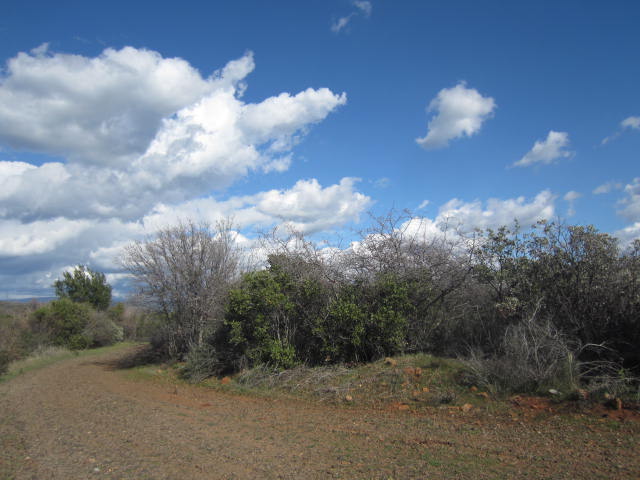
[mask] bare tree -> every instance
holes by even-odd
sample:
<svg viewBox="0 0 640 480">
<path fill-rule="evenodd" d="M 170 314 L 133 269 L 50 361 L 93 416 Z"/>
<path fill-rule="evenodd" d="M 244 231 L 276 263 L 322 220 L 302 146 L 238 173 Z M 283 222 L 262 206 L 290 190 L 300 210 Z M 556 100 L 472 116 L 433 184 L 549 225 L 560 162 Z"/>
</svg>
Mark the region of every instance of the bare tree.
<svg viewBox="0 0 640 480">
<path fill-rule="evenodd" d="M 201 346 L 209 333 L 215 330 L 222 321 L 225 296 L 232 281 L 236 279 L 238 273 L 239 255 L 231 220 L 218 222 L 214 228 L 208 223 L 181 222 L 176 226 L 163 229 L 144 242 L 135 242 L 126 248 L 121 263 L 132 275 L 137 285 L 140 298 L 150 307 L 160 315 L 166 327 L 165 347 L 168 354 L 174 357 L 182 357 L 192 346 Z"/>
</svg>

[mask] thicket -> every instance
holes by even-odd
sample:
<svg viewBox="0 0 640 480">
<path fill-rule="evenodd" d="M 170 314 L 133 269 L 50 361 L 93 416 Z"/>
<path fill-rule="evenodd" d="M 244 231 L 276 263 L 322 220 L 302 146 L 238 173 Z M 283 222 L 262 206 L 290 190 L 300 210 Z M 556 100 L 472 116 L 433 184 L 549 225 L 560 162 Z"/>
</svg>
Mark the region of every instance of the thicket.
<svg viewBox="0 0 640 480">
<path fill-rule="evenodd" d="M 243 253 L 237 250 L 229 222 L 215 228 L 189 223 L 161 232 L 157 237 L 132 246 L 123 262 L 139 283 L 141 295 L 159 316 L 163 333 L 155 341 L 156 347 L 170 357 L 187 361 L 186 372 L 195 379 L 263 364 L 276 368 L 346 362 L 361 362 L 405 352 L 423 352 L 467 357 L 471 377 L 501 390 L 532 391 L 553 387 L 574 388 L 582 381 L 601 382 L 605 376 L 628 379 L 640 372 L 640 241 L 622 252 L 616 239 L 591 227 L 542 222 L 532 227 L 465 232 L 444 226 L 436 230 L 426 221 L 392 213 L 375 221 L 347 250 L 319 246 L 299 234 L 266 236 L 259 248 L 269 258 L 265 264 L 240 272 Z"/>
</svg>

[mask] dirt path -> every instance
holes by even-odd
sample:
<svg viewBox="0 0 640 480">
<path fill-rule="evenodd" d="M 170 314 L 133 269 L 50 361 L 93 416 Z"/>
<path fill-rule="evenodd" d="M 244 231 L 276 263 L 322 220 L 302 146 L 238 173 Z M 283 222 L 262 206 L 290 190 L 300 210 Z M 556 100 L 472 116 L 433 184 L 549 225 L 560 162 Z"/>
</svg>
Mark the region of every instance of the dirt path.
<svg viewBox="0 0 640 480">
<path fill-rule="evenodd" d="M 640 429 L 636 423 L 614 424 L 551 417 L 528 424 L 491 417 L 488 413 L 418 416 L 404 412 L 379 412 L 329 406 L 294 400 L 276 400 L 230 395 L 195 387 L 175 387 L 148 381 L 133 381 L 110 365 L 123 352 L 90 358 L 77 358 L 31 372 L 0 385 L 0 479 L 145 479 L 396 478 L 640 478 L 640 463 L 637 453 Z"/>
</svg>

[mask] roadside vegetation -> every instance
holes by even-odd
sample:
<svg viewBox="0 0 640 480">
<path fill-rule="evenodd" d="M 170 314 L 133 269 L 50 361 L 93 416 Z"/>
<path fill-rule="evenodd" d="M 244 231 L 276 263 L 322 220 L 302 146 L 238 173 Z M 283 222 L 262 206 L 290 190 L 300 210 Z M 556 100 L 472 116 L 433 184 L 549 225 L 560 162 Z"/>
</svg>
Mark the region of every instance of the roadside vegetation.
<svg viewBox="0 0 640 480">
<path fill-rule="evenodd" d="M 124 340 L 150 340 L 153 358 L 180 364 L 180 376 L 193 382 L 235 374 L 238 385 L 290 387 L 297 377 L 300 385 L 338 392 L 353 387 L 347 381 L 359 369 L 389 357 L 421 359 L 412 368 L 433 372 L 433 364 L 457 372 L 435 393 L 428 384 L 403 385 L 406 394 L 438 403 L 473 388 L 493 396 L 523 393 L 638 404 L 640 390 L 640 241 L 623 251 L 615 238 L 589 227 L 542 222 L 531 227 L 464 232 L 454 228 L 436 229 L 409 215 L 392 212 L 377 219 L 346 250 L 316 243 L 296 231 L 266 233 L 252 253 L 240 249 L 230 220 L 214 225 L 187 222 L 159 231 L 154 237 L 129 245 L 120 261 L 136 282 L 135 303 L 111 305 L 111 289 L 102 274 L 81 265 L 53 283 L 58 299 L 46 304 L 7 305 L 0 317 L 0 374 L 10 363 L 48 347 L 79 350 L 110 345 Z M 396 368 L 396 379 L 366 381 L 392 390 L 404 373 Z M 324 385 L 320 378 L 339 371 L 338 385 Z"/>
<path fill-rule="evenodd" d="M 640 241 L 622 251 L 615 238 L 588 227 L 542 222 L 529 228 L 504 228 L 464 233 L 454 228 L 435 231 L 411 216 L 392 213 L 375 221 L 347 250 L 318 245 L 300 233 L 275 231 L 263 236 L 259 249 L 266 262 L 251 265 L 246 252 L 239 250 L 229 221 L 214 226 L 189 222 L 158 232 L 158 236 L 130 245 L 121 262 L 137 282 L 139 299 L 160 324 L 151 341 L 154 351 L 168 361 L 182 362 L 181 375 L 194 381 L 234 374 L 241 383 L 251 371 L 255 377 L 277 376 L 309 367 L 356 366 L 393 356 L 424 354 L 459 359 L 463 372 L 459 377 L 461 385 L 500 395 L 523 393 L 604 400 L 625 398 L 638 403 L 640 363 Z"/>
<path fill-rule="evenodd" d="M 28 370 L 33 365 L 45 364 L 58 359 L 68 358 L 78 351 L 113 345 L 126 339 L 131 341 L 148 339 L 153 323 L 149 316 L 137 308 L 120 303 L 111 305 L 111 289 L 102 273 L 96 272 L 84 266 L 78 266 L 72 273 L 65 272 L 63 278 L 53 283 L 58 299 L 43 304 L 33 301 L 28 303 L 0 302 L 0 375 L 14 376 L 16 372 Z"/>
</svg>

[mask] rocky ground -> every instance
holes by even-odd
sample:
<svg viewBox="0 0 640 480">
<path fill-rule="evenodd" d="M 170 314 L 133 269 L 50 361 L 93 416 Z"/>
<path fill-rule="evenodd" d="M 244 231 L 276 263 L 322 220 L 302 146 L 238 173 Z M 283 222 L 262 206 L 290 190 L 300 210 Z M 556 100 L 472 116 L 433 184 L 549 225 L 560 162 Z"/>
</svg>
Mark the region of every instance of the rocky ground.
<svg viewBox="0 0 640 480">
<path fill-rule="evenodd" d="M 545 415 L 532 417 L 491 413 L 491 409 L 445 410 L 426 414 L 399 410 L 383 411 L 351 405 L 341 406 L 289 398 L 244 396 L 193 386 L 133 378 L 116 362 L 127 352 L 119 351 L 92 357 L 79 357 L 29 372 L 0 385 L 0 480 L 15 479 L 251 479 L 290 478 L 471 479 L 494 478 L 640 479 L 640 423 L 631 420 L 575 415 Z"/>
</svg>

